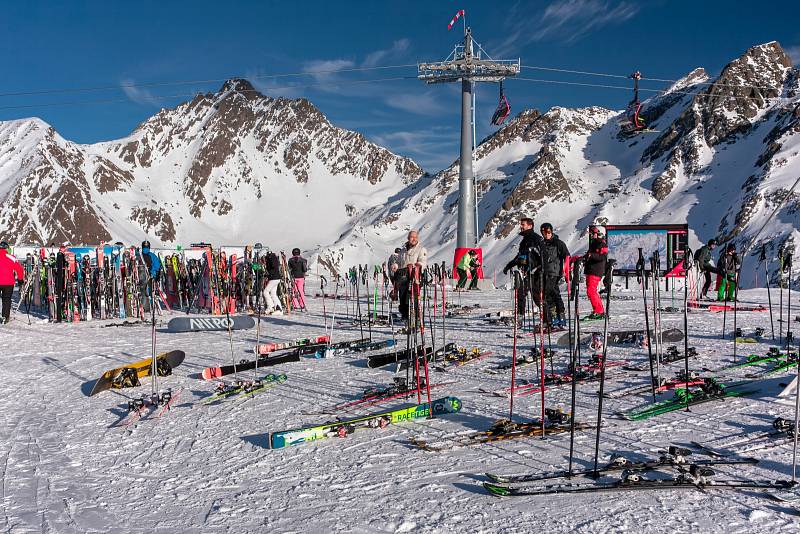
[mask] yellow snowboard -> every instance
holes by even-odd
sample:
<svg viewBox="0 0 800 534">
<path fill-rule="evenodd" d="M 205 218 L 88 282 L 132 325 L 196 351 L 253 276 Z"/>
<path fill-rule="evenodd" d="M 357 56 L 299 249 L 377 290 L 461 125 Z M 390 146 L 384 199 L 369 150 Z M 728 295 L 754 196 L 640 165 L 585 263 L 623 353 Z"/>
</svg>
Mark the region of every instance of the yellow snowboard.
<svg viewBox="0 0 800 534">
<path fill-rule="evenodd" d="M 90 397 L 105 390 L 139 386 L 139 379 L 151 376 L 152 364 L 152 357 L 135 362 L 104 372 L 91 389 Z M 183 362 L 186 354 L 182 351 L 177 350 L 159 354 L 157 358 L 158 376 L 167 376 L 171 374 L 173 368 Z"/>
</svg>

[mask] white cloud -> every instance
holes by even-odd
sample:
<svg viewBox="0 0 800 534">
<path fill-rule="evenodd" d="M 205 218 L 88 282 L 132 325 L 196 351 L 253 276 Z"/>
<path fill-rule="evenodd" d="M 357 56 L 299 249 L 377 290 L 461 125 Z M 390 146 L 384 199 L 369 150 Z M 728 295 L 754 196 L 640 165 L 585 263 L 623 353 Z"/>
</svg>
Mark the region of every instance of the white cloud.
<svg viewBox="0 0 800 534">
<path fill-rule="evenodd" d="M 422 115 L 429 115 L 440 114 L 443 112 L 442 105 L 432 93 L 421 93 L 417 94 L 413 92 L 396 93 L 386 97 L 384 101 L 388 106 L 397 109 L 410 113 Z"/>
<path fill-rule="evenodd" d="M 161 103 L 159 99 L 148 90 L 146 89 L 135 86 L 135 81 L 131 79 L 126 79 L 121 82 L 120 85 L 124 93 L 130 100 L 138 104 L 155 106 L 157 107 L 161 107 Z"/>
<path fill-rule="evenodd" d="M 371 53 L 367 55 L 362 63 L 362 66 L 367 67 L 372 67 L 377 65 L 382 61 L 386 59 L 398 56 L 408 50 L 410 45 L 410 40 L 405 37 L 394 42 L 392 46 L 388 49 L 380 50 Z"/>
<path fill-rule="evenodd" d="M 304 63 L 303 72 L 310 74 L 315 80 L 322 81 L 327 81 L 334 77 L 337 71 L 354 67 L 356 65 L 353 61 L 345 59 L 336 59 L 332 60 L 312 60 Z"/>
<path fill-rule="evenodd" d="M 494 53 L 499 56 L 514 52 L 529 43 L 547 40 L 567 42 L 573 42 L 588 33 L 606 26 L 626 22 L 639 12 L 639 6 L 631 2 L 611 0 L 558 0 L 548 5 L 544 10 L 530 13 L 520 3 L 513 6 L 508 21 L 507 38 L 493 45 Z"/>
</svg>

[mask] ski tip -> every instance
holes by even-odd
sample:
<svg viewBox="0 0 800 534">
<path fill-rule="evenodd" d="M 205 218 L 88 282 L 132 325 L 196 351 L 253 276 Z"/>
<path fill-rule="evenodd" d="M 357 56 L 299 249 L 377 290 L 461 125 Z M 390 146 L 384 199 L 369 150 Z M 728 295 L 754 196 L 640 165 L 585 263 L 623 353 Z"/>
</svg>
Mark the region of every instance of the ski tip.
<svg viewBox="0 0 800 534">
<path fill-rule="evenodd" d="M 491 483 L 487 482 L 483 482 L 483 487 L 492 494 L 498 496 L 506 496 L 510 494 L 510 490 L 508 488 Z"/>
<path fill-rule="evenodd" d="M 212 380 L 221 376 L 222 376 L 221 372 L 221 368 L 207 368 L 203 370 L 202 376 L 204 380 Z"/>
</svg>

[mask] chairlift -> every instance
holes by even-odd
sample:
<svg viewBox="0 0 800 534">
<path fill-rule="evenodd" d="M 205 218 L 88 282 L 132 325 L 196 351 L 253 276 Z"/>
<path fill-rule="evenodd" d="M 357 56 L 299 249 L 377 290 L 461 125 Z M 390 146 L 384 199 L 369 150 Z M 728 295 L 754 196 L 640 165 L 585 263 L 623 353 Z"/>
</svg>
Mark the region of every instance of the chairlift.
<svg viewBox="0 0 800 534">
<path fill-rule="evenodd" d="M 628 134 L 649 133 L 658 133 L 658 131 L 648 128 L 641 116 L 642 104 L 639 99 L 638 88 L 638 83 L 642 76 L 639 70 L 632 74 L 628 77 L 634 80 L 634 93 L 633 98 L 629 103 L 626 109 L 625 118 L 619 123 L 624 133 Z"/>
<path fill-rule="evenodd" d="M 500 83 L 499 102 L 491 120 L 491 124 L 497 126 L 501 126 L 510 114 L 511 110 L 510 105 L 504 93 L 503 86 L 503 82 L 501 79 Z"/>
</svg>

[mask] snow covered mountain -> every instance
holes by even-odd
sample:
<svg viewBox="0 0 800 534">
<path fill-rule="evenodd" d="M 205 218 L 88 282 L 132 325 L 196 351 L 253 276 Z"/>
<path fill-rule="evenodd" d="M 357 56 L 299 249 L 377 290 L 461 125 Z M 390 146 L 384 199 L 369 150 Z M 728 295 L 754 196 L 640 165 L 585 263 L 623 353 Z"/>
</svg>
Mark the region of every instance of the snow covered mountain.
<svg viewBox="0 0 800 534">
<path fill-rule="evenodd" d="M 203 240 L 222 245 L 259 241 L 277 248 L 299 247 L 320 254 L 326 263 L 343 266 L 375 261 L 400 244 L 409 228 L 421 228 L 423 240 L 435 260 L 451 260 L 456 231 L 458 161 L 434 175 L 424 174 L 417 164 L 369 142 L 361 135 L 334 127 L 309 101 L 260 96 L 245 80 L 229 80 L 218 93 L 201 95 L 175 108 L 159 112 L 123 140 L 81 146 L 65 140 L 38 119 L 0 123 L 0 230 L 16 242 L 64 241 L 90 243 L 109 240 L 138 241 L 146 236 L 166 244 Z M 742 246 L 750 242 L 800 174 L 800 73 L 777 42 L 755 46 L 726 66 L 715 79 L 699 67 L 643 105 L 643 119 L 655 132 L 626 137 L 618 125 L 624 113 L 601 108 L 525 110 L 477 146 L 474 165 L 478 180 L 480 246 L 484 248 L 486 267 L 500 267 L 513 254 L 518 217 L 532 216 L 538 224 L 549 220 L 572 251 L 581 251 L 590 222 L 621 224 L 689 222 L 693 248 L 713 236 Z M 758 239 L 773 258 L 782 244 L 796 250 L 798 225 L 796 192 L 770 222 Z"/>
<path fill-rule="evenodd" d="M 693 249 L 712 237 L 747 246 L 800 174 L 800 74 L 777 42 L 753 47 L 725 67 L 717 78 L 711 79 L 702 68 L 695 69 L 663 93 L 644 102 L 643 118 L 656 133 L 643 133 L 631 138 L 621 134 L 619 123 L 624 114 L 597 107 L 578 109 L 554 108 L 543 114 L 531 109 L 523 112 L 478 145 L 473 166 L 478 177 L 480 247 L 484 247 L 485 265 L 499 269 L 513 254 L 518 217 L 531 216 L 539 224 L 548 220 L 573 252 L 585 249 L 586 229 L 590 223 L 633 224 L 689 223 Z M 367 253 L 358 243 L 393 245 L 407 228 L 421 226 L 423 240 L 437 259 L 451 259 L 456 233 L 458 160 L 447 169 L 413 183 L 386 206 L 367 211 L 330 254 L 333 260 Z M 757 248 L 766 243 L 768 256 L 775 257 L 781 244 L 794 249 L 798 238 L 797 191 L 759 236 Z M 745 283 L 751 278 L 756 262 L 750 262 Z"/>
<path fill-rule="evenodd" d="M 200 95 L 174 109 L 160 111 L 124 139 L 92 145 L 80 145 L 64 140 L 51 127 L 37 119 L 0 122 L 0 226 L 8 240 L 20 243 L 63 242 L 90 244 L 119 239 L 135 243 L 146 237 L 162 244 L 208 241 L 218 244 L 236 244 L 259 241 L 275 246 L 312 248 L 335 241 L 349 226 L 353 215 L 393 195 L 423 174 L 418 164 L 371 143 L 360 134 L 335 127 L 306 99 L 265 98 L 243 79 L 228 80 L 218 93 Z"/>
</svg>

